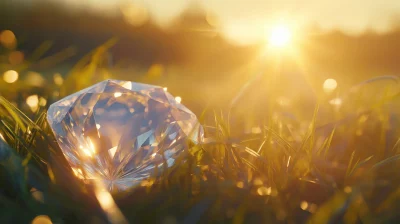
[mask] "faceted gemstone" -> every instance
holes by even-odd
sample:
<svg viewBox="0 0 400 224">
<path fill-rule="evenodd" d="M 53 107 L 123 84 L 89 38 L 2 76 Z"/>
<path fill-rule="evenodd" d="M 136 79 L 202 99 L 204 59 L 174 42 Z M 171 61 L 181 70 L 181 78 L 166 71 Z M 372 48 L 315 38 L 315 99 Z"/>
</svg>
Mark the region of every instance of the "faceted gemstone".
<svg viewBox="0 0 400 224">
<path fill-rule="evenodd" d="M 48 111 L 47 119 L 61 149 L 74 172 L 79 178 L 87 180 L 101 180 L 110 191 L 121 191 L 129 189 L 137 185 L 143 180 L 164 167 L 171 167 L 177 158 L 187 151 L 189 141 L 196 143 L 203 138 L 203 130 L 194 114 L 184 106 L 176 101 L 172 96 L 161 87 L 118 80 L 107 80 L 71 95 L 51 105 Z"/>
</svg>

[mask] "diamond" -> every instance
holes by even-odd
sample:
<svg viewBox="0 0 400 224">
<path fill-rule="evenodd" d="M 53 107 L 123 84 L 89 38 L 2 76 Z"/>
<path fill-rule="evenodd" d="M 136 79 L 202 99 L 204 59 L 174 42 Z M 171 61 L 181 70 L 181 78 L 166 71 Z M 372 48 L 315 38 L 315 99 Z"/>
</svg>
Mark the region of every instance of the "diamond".
<svg viewBox="0 0 400 224">
<path fill-rule="evenodd" d="M 47 119 L 62 151 L 75 174 L 81 179 L 89 180 L 101 180 L 109 191 L 124 191 L 136 186 L 155 172 L 163 168 L 172 166 L 177 158 L 188 149 L 188 141 L 199 142 L 203 137 L 203 130 L 194 114 L 183 105 L 177 102 L 173 96 L 160 87 L 126 81 L 112 80 L 107 80 L 73 94 L 51 105 L 48 110 Z"/>
</svg>

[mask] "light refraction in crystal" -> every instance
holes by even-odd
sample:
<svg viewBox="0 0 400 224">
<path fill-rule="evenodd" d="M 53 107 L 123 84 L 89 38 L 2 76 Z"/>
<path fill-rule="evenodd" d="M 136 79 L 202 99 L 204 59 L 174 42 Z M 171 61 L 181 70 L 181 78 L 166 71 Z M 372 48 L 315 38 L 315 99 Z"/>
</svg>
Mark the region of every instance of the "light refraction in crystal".
<svg viewBox="0 0 400 224">
<path fill-rule="evenodd" d="M 77 177 L 87 180 L 101 180 L 110 191 L 122 191 L 134 187 L 154 173 L 155 169 L 159 170 L 166 166 L 171 167 L 177 158 L 187 151 L 189 141 L 196 143 L 202 140 L 203 130 L 194 114 L 183 105 L 175 101 L 174 97 L 160 87 L 126 81 L 112 80 L 107 80 L 71 95 L 51 105 L 48 111 L 47 118 L 60 147 Z"/>
</svg>

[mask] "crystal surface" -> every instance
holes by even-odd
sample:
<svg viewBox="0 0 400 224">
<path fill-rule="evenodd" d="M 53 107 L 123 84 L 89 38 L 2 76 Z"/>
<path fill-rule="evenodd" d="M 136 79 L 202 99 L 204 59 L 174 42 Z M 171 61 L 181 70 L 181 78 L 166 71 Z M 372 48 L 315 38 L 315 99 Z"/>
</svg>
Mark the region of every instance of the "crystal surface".
<svg viewBox="0 0 400 224">
<path fill-rule="evenodd" d="M 94 180 L 101 180 L 110 191 L 122 191 L 132 188 L 151 175 L 157 170 L 172 166 L 177 158 L 187 151 L 189 140 L 198 143 L 203 138 L 203 130 L 194 114 L 183 105 L 175 101 L 173 96 L 160 87 L 126 81 L 112 80 L 107 80 L 71 95 L 51 105 L 48 111 L 47 119 L 60 147 L 76 176 L 87 181 Z"/>
</svg>

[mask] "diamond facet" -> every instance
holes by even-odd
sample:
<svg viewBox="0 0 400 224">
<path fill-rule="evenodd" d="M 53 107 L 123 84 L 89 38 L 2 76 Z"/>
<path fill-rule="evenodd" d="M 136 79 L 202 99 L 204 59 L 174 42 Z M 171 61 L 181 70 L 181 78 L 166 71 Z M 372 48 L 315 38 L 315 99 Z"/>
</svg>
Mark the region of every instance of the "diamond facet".
<svg viewBox="0 0 400 224">
<path fill-rule="evenodd" d="M 177 157 L 187 149 L 188 140 L 198 143 L 203 138 L 203 130 L 194 114 L 184 106 L 176 101 L 172 96 L 161 87 L 118 80 L 107 80 L 71 95 L 51 105 L 48 111 L 47 118 L 59 145 L 66 158 L 74 172 L 79 178 L 87 180 L 101 180 L 110 191 L 121 191 L 129 189 L 139 184 L 143 179 L 147 178 L 157 169 L 162 169 L 165 165 L 169 167 L 173 165 Z"/>
</svg>

